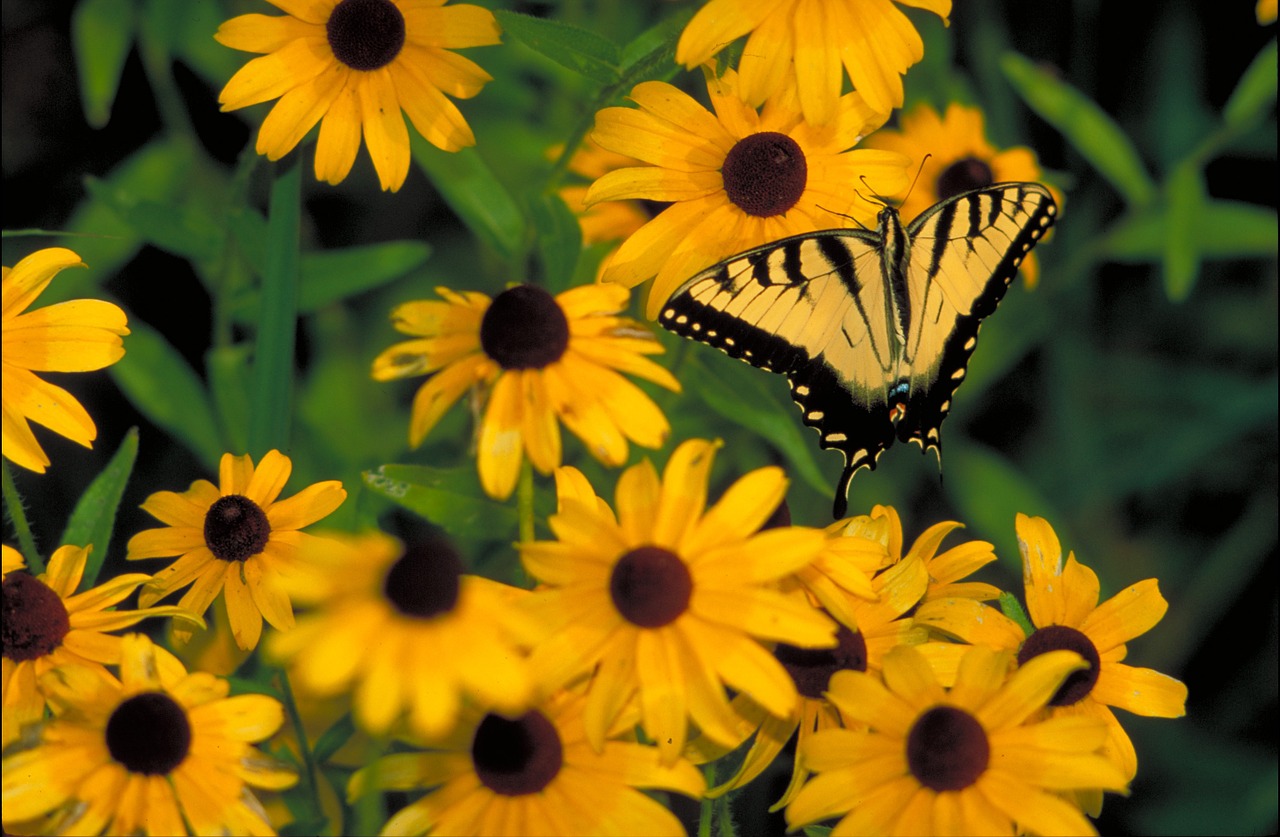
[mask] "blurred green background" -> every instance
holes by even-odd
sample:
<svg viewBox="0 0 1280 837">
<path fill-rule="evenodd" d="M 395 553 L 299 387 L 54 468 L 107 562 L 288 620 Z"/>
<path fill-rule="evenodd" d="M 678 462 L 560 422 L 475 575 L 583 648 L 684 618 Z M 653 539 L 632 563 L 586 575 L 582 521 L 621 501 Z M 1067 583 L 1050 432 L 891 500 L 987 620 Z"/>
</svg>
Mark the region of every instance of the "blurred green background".
<svg viewBox="0 0 1280 837">
<path fill-rule="evenodd" d="M 932 16 L 909 11 L 926 41 L 926 59 L 906 75 L 907 103 L 961 101 L 983 107 L 995 145 L 1030 145 L 1067 201 L 1053 237 L 1040 246 L 1041 284 L 1032 292 L 1017 283 L 989 321 L 945 429 L 944 475 L 914 447 L 896 446 L 852 484 L 851 514 L 881 502 L 899 508 L 909 540 L 935 521 L 954 518 L 996 545 L 1001 563 L 985 579 L 1021 593 L 1012 519 L 1017 511 L 1047 516 L 1066 546 L 1101 576 L 1104 596 L 1153 576 L 1171 605 L 1163 624 L 1130 645 L 1129 663 L 1159 669 L 1188 683 L 1187 718 L 1175 721 L 1122 717 L 1141 759 L 1131 799 L 1109 799 L 1098 826 L 1103 833 L 1267 834 L 1277 830 L 1277 339 L 1275 25 L 1258 26 L 1252 2 L 956 2 L 949 29 Z M 46 475 L 16 473 L 43 553 L 56 546 L 71 507 L 134 426 L 140 428 L 139 454 L 106 555 L 105 574 L 122 572 L 125 540 L 152 521 L 136 508 L 148 494 L 212 476 L 222 451 L 244 452 L 264 217 L 272 167 L 252 154 L 253 133 L 270 105 L 221 115 L 216 93 L 249 56 L 219 47 L 211 33 L 234 13 L 271 11 L 265 3 L 114 0 L 4 2 L 3 13 L 4 265 L 53 244 L 75 248 L 92 269 L 62 274 L 39 304 L 86 295 L 114 299 L 130 314 L 126 359 L 106 373 L 49 377 L 83 401 L 100 429 L 92 452 L 38 431 L 54 465 Z M 282 161 L 303 163 L 303 284 L 288 452 L 296 467 L 289 491 L 319 479 L 340 477 L 354 496 L 340 514 L 349 526 L 388 508 L 375 479 L 361 492 L 362 474 L 390 462 L 429 467 L 386 472 L 414 484 L 421 511 L 469 545 L 477 570 L 503 578 L 513 573 L 511 510 L 477 498 L 466 410 L 456 407 L 420 450 L 406 450 L 408 403 L 419 381 L 377 385 L 367 374 L 372 357 L 397 339 L 386 318 L 394 303 L 428 297 L 436 285 L 496 292 L 509 282 L 539 281 L 556 290 L 591 278 L 603 247 L 581 253 L 563 204 L 548 194 L 549 148 L 571 136 L 607 86 L 508 36 L 502 46 L 465 51 L 496 79 L 463 107 L 479 146 L 455 158 L 415 145 L 415 166 L 398 194 L 381 193 L 364 150 L 347 180 L 335 188 L 313 181 L 309 143 Z M 794 479 L 790 502 L 796 523 L 825 526 L 840 459 L 802 427 L 783 380 L 662 333 L 685 394 L 649 390 L 672 419 L 674 439 L 713 435 L 726 441 L 715 472 L 719 489 L 751 467 L 780 462 Z M 481 3 L 572 23 L 620 45 L 677 31 L 696 2 Z M 737 802 L 743 834 L 781 828 L 763 813 L 786 779 L 775 772 Z M 565 450 L 608 497 L 616 476 L 592 463 L 575 440 Z M 663 61 L 649 73 L 698 92 L 700 78 Z M 538 509 L 551 508 L 550 481 L 538 479 Z M 71 231 L 75 236 L 15 235 L 20 230 Z"/>
</svg>

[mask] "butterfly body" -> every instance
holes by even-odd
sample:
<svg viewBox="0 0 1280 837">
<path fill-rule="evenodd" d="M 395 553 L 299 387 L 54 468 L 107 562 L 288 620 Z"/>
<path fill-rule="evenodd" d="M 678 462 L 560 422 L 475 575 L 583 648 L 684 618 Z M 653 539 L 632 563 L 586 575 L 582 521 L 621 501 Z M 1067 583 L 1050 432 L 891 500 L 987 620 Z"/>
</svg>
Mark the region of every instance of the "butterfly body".
<svg viewBox="0 0 1280 837">
<path fill-rule="evenodd" d="M 940 452 L 940 427 L 975 346 L 981 320 L 994 311 L 1026 254 L 1052 224 L 1057 209 L 1047 189 L 1034 183 L 1006 183 L 964 193 L 935 204 L 904 226 L 893 206 L 880 211 L 876 230 L 838 229 L 802 234 L 748 250 L 704 270 L 681 285 L 663 307 L 658 321 L 670 331 L 704 342 L 760 368 L 786 375 L 805 423 L 819 430 L 821 447 L 840 450 L 846 457 L 835 500 L 835 517 L 844 516 L 849 481 L 862 466 L 873 469 L 880 454 L 896 439 Z"/>
</svg>

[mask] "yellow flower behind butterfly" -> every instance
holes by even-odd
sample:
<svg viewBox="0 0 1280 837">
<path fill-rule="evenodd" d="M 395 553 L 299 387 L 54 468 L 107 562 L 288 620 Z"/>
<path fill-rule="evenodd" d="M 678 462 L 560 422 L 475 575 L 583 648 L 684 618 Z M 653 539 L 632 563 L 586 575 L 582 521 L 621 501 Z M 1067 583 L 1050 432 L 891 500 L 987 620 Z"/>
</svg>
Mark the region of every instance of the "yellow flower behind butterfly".
<svg viewBox="0 0 1280 837">
<path fill-rule="evenodd" d="M 218 98 L 223 110 L 233 110 L 279 98 L 260 128 L 255 150 L 275 161 L 292 150 L 317 122 L 321 123 L 315 156 L 315 177 L 332 184 L 342 181 L 351 170 L 363 136 L 383 190 L 399 190 L 407 175 L 410 159 L 409 138 L 401 111 L 431 144 L 450 152 L 476 143 L 465 118 L 447 96 L 470 98 L 492 78 L 479 66 L 451 50 L 499 43 L 500 30 L 491 11 L 474 5 L 445 6 L 443 0 L 271 0 L 286 16 L 242 15 L 225 22 L 214 37 L 226 47 L 264 55 L 249 62 L 230 79 Z"/>
<path fill-rule="evenodd" d="M 2 351 L 3 456 L 23 468 L 43 474 L 50 462 L 28 424 L 33 421 L 87 448 L 97 436 L 95 424 L 83 406 L 69 392 L 38 377 L 37 372 L 88 372 L 112 365 L 124 356 L 122 336 L 129 334 L 125 313 L 116 305 L 102 300 L 83 299 L 66 301 L 31 311 L 26 311 L 62 269 L 85 266 L 77 254 L 64 248 L 44 248 L 22 259 L 13 267 L 4 267 L 2 285 Z"/>
</svg>

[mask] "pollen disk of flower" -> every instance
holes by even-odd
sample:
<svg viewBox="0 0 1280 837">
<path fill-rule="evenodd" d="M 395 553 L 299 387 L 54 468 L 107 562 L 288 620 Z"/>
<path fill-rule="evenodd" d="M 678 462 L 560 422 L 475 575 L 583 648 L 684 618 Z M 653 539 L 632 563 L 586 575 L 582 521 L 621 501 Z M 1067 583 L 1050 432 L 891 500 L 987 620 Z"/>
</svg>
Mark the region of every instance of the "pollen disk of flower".
<svg viewBox="0 0 1280 837">
<path fill-rule="evenodd" d="M 610 592 L 613 603 L 624 618 L 635 625 L 644 628 L 659 628 L 672 622 L 687 610 L 693 588 L 692 578 L 685 563 L 674 553 L 658 546 L 642 546 L 623 555 L 614 566 L 610 581 Z"/>
<path fill-rule="evenodd" d="M 167 775 L 180 765 L 189 752 L 192 738 L 191 729 L 186 713 L 183 708 L 167 695 L 157 692 L 143 692 L 125 700 L 110 714 L 105 733 L 106 743 L 112 758 L 133 773 L 152 775 Z"/>
<path fill-rule="evenodd" d="M 939 200 L 944 200 L 974 189 L 984 188 L 994 183 L 994 176 L 989 164 L 974 157 L 967 157 L 956 161 L 946 168 L 937 178 L 936 189 Z"/>
<path fill-rule="evenodd" d="M 557 776 L 563 764 L 563 746 L 556 727 L 539 711 L 533 710 L 512 721 L 490 712 L 479 724 L 472 743 L 471 754 L 476 773 L 481 782 L 495 793 L 507 796 L 518 796 L 538 793 Z"/>
<path fill-rule="evenodd" d="M 1073 672 L 1067 677 L 1049 702 L 1050 706 L 1070 706 L 1088 695 L 1096 683 L 1100 672 L 1100 655 L 1095 645 L 1085 634 L 1071 627 L 1060 625 L 1050 625 L 1034 631 L 1023 644 L 1017 655 L 1017 661 L 1020 666 L 1040 654 L 1055 650 L 1070 650 L 1079 654 L 1088 664 L 1088 668 Z"/>
<path fill-rule="evenodd" d="M 255 502 L 241 495 L 227 495 L 221 497 L 210 506 L 205 518 L 204 539 L 214 556 L 223 561 L 244 561 L 262 552 L 268 542 L 271 532 L 271 526 L 263 510 Z"/>
<path fill-rule="evenodd" d="M 549 293 L 534 286 L 522 285 L 508 289 L 495 297 L 483 317 L 480 329 L 480 340 L 483 351 L 504 369 L 541 369 L 560 359 L 569 344 L 569 324 L 561 307 Z"/>
<path fill-rule="evenodd" d="M 789 673 L 800 693 L 809 699 L 821 699 L 828 686 L 831 675 L 841 670 L 865 671 L 867 667 L 867 649 L 863 635 L 852 631 L 844 625 L 838 625 L 836 647 L 828 649 L 804 649 L 780 642 L 774 650 L 775 657 Z"/>
<path fill-rule="evenodd" d="M 12 572 L 4 578 L 2 587 L 3 603 L 3 621 L 0 628 L 3 640 L 3 657 L 16 663 L 32 660 L 45 656 L 60 646 L 70 629 L 68 612 L 59 596 L 43 582 L 26 572 Z"/>
<path fill-rule="evenodd" d="M 724 188 L 728 199 L 747 214 L 758 217 L 769 217 L 783 214 L 796 204 L 803 194 L 807 181 L 807 162 L 802 149 L 792 138 L 778 132 L 760 132 L 746 137 L 736 143 L 726 156 L 721 169 Z"/>
<path fill-rule="evenodd" d="M 334 8 L 326 24 L 326 33 L 329 44 L 337 60 L 353 70 L 372 71 L 390 64 L 400 52 L 405 42 L 406 29 L 404 17 L 398 8 L 388 0 L 342 0 Z"/>
<path fill-rule="evenodd" d="M 385 576 L 383 589 L 386 599 L 403 615 L 414 618 L 429 619 L 452 611 L 457 604 L 460 588 L 460 577 L 464 568 L 461 559 L 450 543 L 443 538 L 429 538 L 408 547 L 405 552 L 391 567 Z"/>
<path fill-rule="evenodd" d="M 977 719 L 964 710 L 950 706 L 937 706 L 922 713 L 907 735 L 906 752 L 909 770 L 922 785 L 938 792 L 962 790 L 974 784 L 988 767 L 990 758 L 990 746 L 986 732 Z"/>
</svg>

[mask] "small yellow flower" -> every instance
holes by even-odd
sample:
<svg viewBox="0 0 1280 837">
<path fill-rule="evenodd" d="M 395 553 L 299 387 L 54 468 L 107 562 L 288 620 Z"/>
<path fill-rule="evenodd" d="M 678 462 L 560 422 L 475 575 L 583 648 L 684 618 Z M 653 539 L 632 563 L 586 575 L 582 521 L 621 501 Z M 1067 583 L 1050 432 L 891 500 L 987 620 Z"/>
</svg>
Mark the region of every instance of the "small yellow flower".
<svg viewBox="0 0 1280 837">
<path fill-rule="evenodd" d="M 531 642 L 535 633 L 513 604 L 525 591 L 462 572 L 462 562 L 451 544 L 442 537 L 404 546 L 391 537 L 376 532 L 360 536 L 333 535 L 314 539 L 302 552 L 299 571 L 285 582 L 295 601 L 316 607 L 291 631 L 268 638 L 268 650 L 290 662 L 299 687 L 324 697 L 355 687 L 355 715 L 364 728 L 383 735 L 407 708 L 412 729 L 425 738 L 438 738 L 453 729 L 466 696 L 483 706 L 509 713 L 523 711 L 532 694 L 525 659 L 517 644 Z"/>
<path fill-rule="evenodd" d="M 18 551 L 6 545 L 3 549 L 3 603 L 4 630 L 3 669 L 3 743 L 5 747 L 20 735 L 23 726 L 41 719 L 47 701 L 40 687 L 42 675 L 56 667 L 83 666 L 107 675 L 103 664 L 119 664 L 122 638 L 105 633 L 133 625 L 148 617 L 171 616 L 203 627 L 203 621 L 183 608 L 171 606 L 118 611 L 111 609 L 151 577 L 144 574 L 125 574 L 77 594 L 92 547 L 61 546 L 51 555 L 47 571 L 36 577 L 25 571 Z"/>
<path fill-rule="evenodd" d="M 711 0 L 689 21 L 677 45 L 676 60 L 690 69 L 707 61 L 731 42 L 750 32 L 739 63 L 744 98 L 756 107 L 789 83 L 796 83 L 806 120 L 823 126 L 836 117 L 843 79 L 846 72 L 855 89 L 874 111 L 886 114 L 903 104 L 902 74 L 923 57 L 923 42 L 909 19 L 889 0 Z M 952 0 L 898 0 L 903 5 L 927 9 L 948 22 Z"/>
<path fill-rule="evenodd" d="M 1096 834 L 1086 817 L 1057 793 L 1082 789 L 1124 790 L 1127 783 L 1116 766 L 1099 752 L 1106 736 L 1105 725 L 1093 717 L 1037 719 L 1037 713 L 1071 673 L 1086 666 L 1072 651 L 1057 651 L 1037 658 L 1008 676 L 1012 653 L 972 647 L 961 662 L 953 688 L 944 690 L 924 656 L 911 646 L 902 646 L 885 655 L 883 676 L 846 670 L 833 675 L 827 698 L 858 729 L 825 729 L 810 738 L 803 754 L 809 769 L 819 774 L 803 786 L 785 812 L 791 829 L 843 814 L 832 835 L 873 834 L 904 835 L 935 834 L 971 835 L 1014 834 L 1015 828 L 1035 834 Z"/>
<path fill-rule="evenodd" d="M 907 185 L 907 158 L 894 152 L 850 148 L 885 121 L 853 93 L 840 98 L 834 118 L 823 128 L 806 123 L 790 88 L 769 99 L 760 112 L 739 97 L 740 76 L 729 70 L 720 78 L 708 76 L 707 85 L 714 113 L 672 85 L 656 81 L 637 84 L 630 97 L 640 108 L 612 107 L 599 111 L 592 137 L 602 148 L 639 159 L 648 165 L 617 169 L 601 176 L 588 190 L 586 205 L 612 200 L 641 199 L 673 203 L 623 242 L 601 278 L 632 287 L 656 276 L 646 304 L 651 318 L 679 284 L 699 270 L 738 252 L 791 235 L 859 223 L 873 226 L 880 205 L 857 195 L 892 194 Z"/>
<path fill-rule="evenodd" d="M 919 178 L 906 194 L 900 210 L 903 219 L 910 220 L 937 202 L 969 190 L 1012 181 L 1040 181 L 1042 172 L 1032 149 L 1021 146 L 998 150 L 986 138 L 982 110 L 951 103 L 942 118 L 928 105 L 920 105 L 901 117 L 901 130 L 884 129 L 869 137 L 863 146 L 899 152 L 910 158 L 912 167 L 919 167 Z M 1020 269 L 1028 286 L 1034 287 L 1038 278 L 1038 264 L 1035 253 L 1029 253 Z M 1055 187 L 1048 186 L 1056 202 L 1061 205 L 1064 197 Z"/>
<path fill-rule="evenodd" d="M 690 717 L 714 742 L 727 743 L 738 739 L 735 718 L 725 694 L 726 686 L 747 694 L 774 714 L 785 715 L 796 703 L 796 690 L 789 675 L 759 641 L 784 641 L 801 648 L 832 647 L 835 625 L 819 611 L 772 588 L 777 581 L 815 560 L 825 541 L 822 531 L 798 527 L 759 530 L 785 495 L 786 479 L 777 467 L 760 468 L 736 481 L 713 507 L 706 509 L 707 483 L 716 444 L 696 439 L 681 444 L 671 455 L 661 480 L 648 459 L 626 470 L 618 480 L 616 515 L 575 468 L 557 470 L 558 512 L 548 521 L 558 540 L 521 544 L 525 569 L 543 584 L 526 602 L 549 635 L 532 650 L 531 667 L 546 688 L 554 688 L 594 669 L 587 703 L 587 737 L 599 750 L 608 727 L 636 695 L 646 732 L 658 745 L 666 764 L 673 764 L 684 747 Z"/>
<path fill-rule="evenodd" d="M 1016 528 L 1023 559 L 1027 611 L 1036 630 L 1028 637 L 1017 624 L 997 610 L 971 599 L 939 599 L 923 604 L 916 614 L 917 621 L 973 644 L 1016 651 L 1020 666 L 1055 649 L 1068 649 L 1081 655 L 1089 664 L 1087 669 L 1072 674 L 1048 703 L 1052 717 L 1083 716 L 1104 721 L 1108 733 L 1104 752 L 1119 766 L 1128 781 L 1137 774 L 1137 758 L 1133 744 L 1109 707 L 1118 707 L 1146 717 L 1179 717 L 1185 714 L 1186 685 L 1154 670 L 1124 665 L 1128 641 L 1147 632 L 1159 622 L 1168 608 L 1153 578 L 1136 583 L 1100 605 L 1098 576 L 1069 553 L 1064 564 L 1060 542 L 1046 520 L 1017 514 Z"/>
<path fill-rule="evenodd" d="M 585 702 L 581 696 L 562 691 L 521 714 L 510 715 L 470 713 L 448 738 L 426 751 L 400 753 L 382 758 L 374 771 L 379 788 L 407 791 L 434 789 L 394 814 L 384 827 L 383 834 L 414 835 L 490 835 L 494 837 L 548 835 L 685 835 L 681 822 L 662 804 L 640 792 L 640 788 L 677 792 L 697 799 L 705 787 L 701 774 L 684 759 L 662 765 L 656 748 L 632 741 L 610 740 L 593 749 L 584 733 Z M 348 793 L 353 799 L 365 791 L 368 776 L 363 770 L 354 776 Z"/>
<path fill-rule="evenodd" d="M 50 834 L 242 834 L 265 835 L 273 833 L 248 786 L 277 790 L 294 785 L 296 776 L 251 745 L 275 733 L 284 715 L 278 701 L 258 693 L 228 697 L 229 683 L 203 673 L 188 674 L 178 661 L 140 634 L 123 637 L 119 680 L 109 674 L 77 666 L 56 669 L 42 678 L 58 710 L 54 719 L 44 726 L 39 744 L 3 759 L 3 815 L 6 826 L 43 817 Z"/>
<path fill-rule="evenodd" d="M 299 530 L 330 514 L 347 498 L 339 481 L 317 482 L 287 500 L 277 500 L 293 469 L 289 458 L 272 449 L 255 468 L 251 456 L 222 455 L 218 487 L 205 480 L 194 481 L 185 493 L 163 491 L 152 494 L 141 506 L 167 526 L 139 532 L 128 541 L 128 561 L 177 555 L 179 559 L 156 575 L 139 596 L 143 607 L 191 584 L 178 606 L 202 615 L 223 589 L 228 617 L 237 645 L 243 649 L 255 648 L 261 635 L 263 618 L 277 629 L 286 630 L 294 626 L 292 606 L 279 578 L 294 568 L 298 549 L 314 539 Z"/>
<path fill-rule="evenodd" d="M 1265 25 L 1273 23 L 1277 20 L 1277 0 L 1257 0 L 1255 11 L 1257 21 L 1259 25 Z"/>
<path fill-rule="evenodd" d="M 436 288 L 443 301 L 416 301 L 403 304 L 391 314 L 396 329 L 417 338 L 387 348 L 373 363 L 372 376 L 381 381 L 430 374 L 415 397 L 409 433 L 410 444 L 418 446 L 448 408 L 472 388 L 488 397 L 478 429 L 478 468 L 483 489 L 492 497 L 505 500 L 513 491 L 524 455 L 541 473 L 549 473 L 561 464 L 560 420 L 584 442 L 594 458 L 613 468 L 624 464 L 628 455 L 628 440 L 649 449 L 663 445 L 670 428 L 665 416 L 647 395 L 620 373 L 635 375 L 677 392 L 681 386 L 666 369 L 644 357 L 664 351 L 653 335 L 631 319 L 619 315 L 630 297 L 626 289 L 607 285 L 584 285 L 554 296 L 530 284 L 512 287 L 492 299 L 484 294 Z"/>
<path fill-rule="evenodd" d="M 243 15 L 225 22 L 214 37 L 226 47 L 264 55 L 249 62 L 230 79 L 218 98 L 224 112 L 279 98 L 259 130 L 256 151 L 275 161 L 292 150 L 317 122 L 321 122 L 315 157 L 316 178 L 335 185 L 347 176 L 358 152 L 362 132 L 383 190 L 398 190 L 406 178 L 410 160 L 409 138 L 401 112 L 407 114 L 415 129 L 433 145 L 450 152 L 476 143 L 464 117 L 447 97 L 471 98 L 492 78 L 477 65 L 449 50 L 499 43 L 500 30 L 491 11 L 474 5 L 443 6 L 446 0 L 268 0 L 285 12 L 286 16 Z"/>
<path fill-rule="evenodd" d="M 64 248 L 44 248 L 22 259 L 13 268 L 3 267 L 2 318 L 3 346 L 2 358 L 3 456 L 21 467 L 43 474 L 50 463 L 27 422 L 35 422 L 87 448 L 97 436 L 94 422 L 82 405 L 66 390 L 42 380 L 35 372 L 81 372 L 101 369 L 120 360 L 124 354 L 122 336 L 129 334 L 125 313 L 116 305 L 102 300 L 71 300 L 32 311 L 25 311 L 65 267 L 84 266 L 78 255 Z"/>
</svg>

